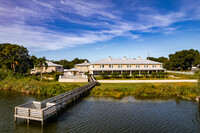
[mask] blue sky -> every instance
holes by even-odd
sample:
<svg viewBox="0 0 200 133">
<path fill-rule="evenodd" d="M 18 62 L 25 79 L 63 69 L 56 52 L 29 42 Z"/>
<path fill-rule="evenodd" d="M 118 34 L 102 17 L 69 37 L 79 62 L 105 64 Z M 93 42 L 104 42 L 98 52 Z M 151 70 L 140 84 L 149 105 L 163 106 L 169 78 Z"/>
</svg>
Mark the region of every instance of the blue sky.
<svg viewBox="0 0 200 133">
<path fill-rule="evenodd" d="M 165 56 L 179 50 L 189 49 L 193 48 L 194 49 L 200 50 L 200 0 L 50 0 L 25 0 L 21 1 L 17 0 L 0 0 L 0 43 L 10 43 L 22 45 L 28 48 L 31 55 L 35 55 L 38 57 L 46 56 L 50 60 L 57 60 L 64 59 L 71 60 L 77 57 L 80 58 L 86 58 L 93 61 L 110 56 L 113 58 L 122 58 L 125 56 L 129 58 L 136 58 L 140 56 L 145 59 L 149 54 L 154 57 Z"/>
</svg>

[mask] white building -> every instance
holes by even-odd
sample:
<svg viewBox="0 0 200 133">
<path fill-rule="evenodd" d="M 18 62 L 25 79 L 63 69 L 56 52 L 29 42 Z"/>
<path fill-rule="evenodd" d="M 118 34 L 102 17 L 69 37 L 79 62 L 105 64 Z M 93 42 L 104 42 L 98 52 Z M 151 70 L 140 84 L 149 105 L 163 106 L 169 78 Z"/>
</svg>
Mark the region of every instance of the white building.
<svg viewBox="0 0 200 133">
<path fill-rule="evenodd" d="M 140 57 L 137 59 L 128 59 L 125 57 L 122 59 L 113 59 L 110 57 L 107 59 L 102 59 L 90 64 L 90 74 L 96 75 L 100 75 L 103 72 L 105 72 L 109 74 L 109 75 L 114 72 L 119 72 L 117 73 L 122 74 L 122 72 L 128 72 L 131 76 L 133 72 L 137 72 L 139 75 L 143 72 L 148 72 L 146 73 L 150 74 L 153 72 L 160 72 L 160 71 L 164 72 L 165 70 L 164 68 L 163 70 L 163 65 L 162 63 L 149 60 L 145 59 L 141 59 Z"/>
</svg>

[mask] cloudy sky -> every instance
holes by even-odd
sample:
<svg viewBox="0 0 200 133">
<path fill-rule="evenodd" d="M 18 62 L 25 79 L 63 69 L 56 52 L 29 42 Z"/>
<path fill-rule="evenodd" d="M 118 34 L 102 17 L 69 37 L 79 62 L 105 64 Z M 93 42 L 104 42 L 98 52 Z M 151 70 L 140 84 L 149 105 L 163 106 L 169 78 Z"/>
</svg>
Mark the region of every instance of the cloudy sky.
<svg viewBox="0 0 200 133">
<path fill-rule="evenodd" d="M 56 60 L 65 59 L 70 60 L 76 58 L 86 58 L 92 61 L 110 56 L 114 58 L 122 58 L 126 56 L 129 58 L 134 58 L 140 56 L 145 59 L 148 55 L 156 57 L 165 56 L 178 50 L 189 49 L 193 48 L 194 49 L 200 50 L 200 0 L 0 0 L 0 43 L 10 43 L 22 45 L 28 48 L 31 55 L 35 55 L 38 57 L 45 56 L 51 60 Z"/>
</svg>

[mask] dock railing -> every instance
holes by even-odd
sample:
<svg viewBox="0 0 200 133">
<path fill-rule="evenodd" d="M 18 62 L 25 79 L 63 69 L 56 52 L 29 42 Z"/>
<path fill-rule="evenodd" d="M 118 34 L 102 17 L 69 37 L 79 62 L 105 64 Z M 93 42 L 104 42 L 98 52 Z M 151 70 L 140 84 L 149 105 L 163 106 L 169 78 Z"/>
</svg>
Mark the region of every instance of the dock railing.
<svg viewBox="0 0 200 133">
<path fill-rule="evenodd" d="M 41 121 L 42 125 L 43 125 L 44 120 L 54 115 L 57 115 L 57 112 L 62 108 L 63 104 L 65 105 L 69 103 L 74 100 L 78 99 L 80 96 L 82 94 L 90 89 L 95 86 L 97 82 L 94 78 L 92 75 L 90 78 L 90 82 L 87 84 L 72 90 L 54 97 L 44 100 L 40 102 L 36 101 L 32 101 L 25 104 L 20 105 L 15 107 L 15 112 L 14 117 L 16 122 L 17 118 L 27 119 L 27 123 L 29 123 L 29 120 L 32 120 Z"/>
</svg>

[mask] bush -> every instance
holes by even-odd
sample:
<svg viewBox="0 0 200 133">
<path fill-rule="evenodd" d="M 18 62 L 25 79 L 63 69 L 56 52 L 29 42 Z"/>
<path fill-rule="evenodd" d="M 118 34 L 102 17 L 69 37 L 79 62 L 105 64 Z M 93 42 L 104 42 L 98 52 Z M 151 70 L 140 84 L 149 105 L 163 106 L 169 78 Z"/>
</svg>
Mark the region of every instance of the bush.
<svg viewBox="0 0 200 133">
<path fill-rule="evenodd" d="M 118 78 L 119 77 L 119 73 L 117 72 L 113 72 L 111 75 L 112 78 Z"/>
<path fill-rule="evenodd" d="M 0 80 L 2 80 L 6 78 L 10 78 L 14 76 L 14 74 L 11 70 L 2 68 L 1 70 L 0 68 Z M 17 74 L 16 73 L 16 75 L 17 75 Z"/>
<path fill-rule="evenodd" d="M 89 72 L 86 72 L 83 74 L 89 76 Z"/>
<path fill-rule="evenodd" d="M 129 75 L 129 73 L 125 72 L 123 72 L 122 75 L 123 78 L 127 78 Z"/>
<path fill-rule="evenodd" d="M 155 78 L 157 75 L 157 73 L 156 72 L 152 72 L 151 75 L 151 77 Z"/>
<path fill-rule="evenodd" d="M 108 73 L 103 72 L 103 73 L 100 74 L 100 75 L 103 79 L 107 79 L 108 77 Z"/>
<path fill-rule="evenodd" d="M 164 78 L 165 76 L 164 77 L 165 73 L 163 72 L 158 72 L 157 75 L 158 78 Z"/>
<path fill-rule="evenodd" d="M 55 74 L 54 79 L 56 81 L 58 81 L 59 77 L 61 74 Z"/>
<path fill-rule="evenodd" d="M 132 74 L 133 78 L 136 78 L 138 74 L 138 72 L 133 72 Z"/>
<path fill-rule="evenodd" d="M 146 71 L 142 71 L 141 74 L 143 77 L 147 77 L 148 73 Z"/>
</svg>

